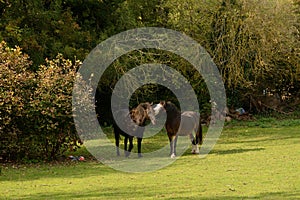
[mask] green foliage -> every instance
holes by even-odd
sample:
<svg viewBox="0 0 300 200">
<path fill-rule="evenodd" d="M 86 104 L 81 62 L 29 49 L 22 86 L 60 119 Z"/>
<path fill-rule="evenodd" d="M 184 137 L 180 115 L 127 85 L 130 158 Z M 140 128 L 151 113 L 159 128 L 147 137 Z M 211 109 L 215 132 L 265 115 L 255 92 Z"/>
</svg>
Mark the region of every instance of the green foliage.
<svg viewBox="0 0 300 200">
<path fill-rule="evenodd" d="M 21 47 L 26 53 L 28 53 L 33 61 L 35 70 L 39 64 L 44 63 L 45 58 L 53 59 L 59 53 L 61 53 L 68 58 L 73 59 L 75 55 L 78 59 L 83 59 L 95 44 L 95 40 L 91 41 L 92 37 L 89 32 L 81 29 L 75 20 L 70 9 L 63 7 L 63 3 L 61 0 L 49 1 L 46 0 L 42 1 L 17 1 L 11 0 L 4 3 L 0 3 L 3 8 L 3 12 L 1 18 L 0 29 L 1 31 L 0 36 L 12 46 L 17 45 Z"/>
<path fill-rule="evenodd" d="M 165 1 L 162 7 L 168 13 L 166 26 L 184 32 L 200 42 L 212 56 L 222 75 L 231 102 L 240 103 L 244 104 L 250 99 L 243 99 L 249 94 L 256 96 L 262 95 L 263 90 L 267 90 L 271 93 L 276 93 L 281 96 L 298 95 L 299 81 L 299 51 L 299 31 L 295 27 L 299 18 L 294 14 L 298 11 L 294 9 L 292 1 L 259 1 L 255 0 L 247 1 L 238 0 L 206 1 L 196 1 L 192 0 L 184 1 Z"/>
<path fill-rule="evenodd" d="M 113 16 L 116 20 L 116 27 L 118 31 L 122 31 L 134 28 L 149 26 L 155 26 L 159 25 L 158 20 L 159 22 L 160 14 L 159 4 L 160 6 L 161 1 L 157 0 L 150 1 L 136 0 L 126 0 L 122 2 L 120 2 L 113 15 Z"/>
<path fill-rule="evenodd" d="M 133 51 L 116 59 L 111 66 L 110 65 L 99 81 L 96 98 L 97 100 L 97 110 L 102 116 L 101 122 L 103 121 L 111 123 L 110 108 L 110 97 L 114 87 L 120 77 L 132 69 L 143 64 L 152 63 L 158 63 L 166 65 L 175 69 L 186 78 L 194 89 L 196 95 L 197 95 L 199 103 L 199 107 L 207 116 L 210 111 L 205 104 L 210 101 L 210 97 L 206 85 L 202 77 L 194 67 L 184 59 L 177 55 L 165 51 L 154 49 L 143 49 L 139 50 Z M 131 108 L 136 106 L 140 103 L 145 101 L 157 103 L 162 100 L 169 100 L 177 104 L 178 100 L 174 93 L 167 88 L 160 85 L 148 84 L 138 88 L 131 96 L 129 104 Z M 131 90 L 137 86 L 139 81 L 132 77 L 127 77 L 125 89 Z M 173 85 L 179 89 L 181 87 L 178 83 L 178 79 L 174 78 L 169 80 Z M 149 77 L 152 81 L 161 79 L 160 75 L 156 77 Z M 186 96 L 186 100 L 189 101 L 190 96 Z M 171 77 L 171 75 L 166 75 L 166 77 Z"/>
</svg>

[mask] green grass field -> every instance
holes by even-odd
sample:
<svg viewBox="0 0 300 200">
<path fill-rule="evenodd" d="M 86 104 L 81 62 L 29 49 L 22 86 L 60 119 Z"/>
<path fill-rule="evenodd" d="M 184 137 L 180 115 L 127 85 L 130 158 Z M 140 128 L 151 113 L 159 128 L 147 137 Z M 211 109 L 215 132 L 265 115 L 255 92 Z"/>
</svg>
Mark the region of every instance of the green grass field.
<svg viewBox="0 0 300 200">
<path fill-rule="evenodd" d="M 300 120 L 286 120 L 278 122 L 274 119 L 264 119 L 259 121 L 243 123 L 231 123 L 226 126 L 213 151 L 205 159 L 200 159 L 188 151 L 171 165 L 157 171 L 142 173 L 128 173 L 117 171 L 88 158 L 86 162 L 64 162 L 59 164 L 13 165 L 3 165 L 0 180 L 0 199 L 300 199 Z M 151 149 L 151 138 L 144 141 L 144 151 Z M 167 142 L 167 136 L 162 134 L 160 140 Z M 77 154 L 85 154 L 84 149 Z"/>
</svg>

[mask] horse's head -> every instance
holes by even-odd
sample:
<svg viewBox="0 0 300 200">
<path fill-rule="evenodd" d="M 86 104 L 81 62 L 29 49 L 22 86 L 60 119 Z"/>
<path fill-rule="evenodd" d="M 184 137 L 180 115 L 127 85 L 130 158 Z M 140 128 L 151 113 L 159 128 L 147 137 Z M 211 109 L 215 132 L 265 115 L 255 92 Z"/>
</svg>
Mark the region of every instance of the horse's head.
<svg viewBox="0 0 300 200">
<path fill-rule="evenodd" d="M 162 111 L 167 111 L 165 110 L 166 102 L 164 101 L 160 101 L 160 103 L 155 105 L 153 108 L 155 115 L 157 115 Z"/>
<path fill-rule="evenodd" d="M 175 116 L 180 114 L 180 110 L 178 110 L 178 108 L 170 101 L 161 101 L 160 103 L 155 105 L 154 109 L 155 115 L 157 115 L 162 111 L 163 111 L 169 114 L 174 115 L 175 115 Z"/>
<path fill-rule="evenodd" d="M 146 112 L 148 117 L 153 125 L 157 124 L 156 123 L 155 112 L 152 106 L 153 104 L 154 103 L 149 104 L 151 103 L 146 103 L 147 105 Z"/>
<path fill-rule="evenodd" d="M 145 103 L 143 103 L 139 104 L 139 106 L 131 111 L 131 116 L 134 122 L 140 125 L 144 124 L 145 123 L 145 119 L 149 119 L 154 126 L 156 123 L 155 113 L 152 107 L 152 102 L 151 104 L 147 102 Z"/>
</svg>

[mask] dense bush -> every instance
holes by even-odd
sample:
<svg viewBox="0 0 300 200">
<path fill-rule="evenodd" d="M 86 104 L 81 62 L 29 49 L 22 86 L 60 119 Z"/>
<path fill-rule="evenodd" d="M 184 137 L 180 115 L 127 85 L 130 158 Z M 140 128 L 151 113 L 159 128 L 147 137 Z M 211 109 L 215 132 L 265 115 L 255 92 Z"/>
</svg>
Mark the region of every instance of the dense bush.
<svg viewBox="0 0 300 200">
<path fill-rule="evenodd" d="M 56 59 L 51 60 L 47 60 L 45 65 L 41 65 L 36 73 L 29 70 L 31 64 L 29 57 L 21 52 L 20 48 L 11 48 L 7 47 L 6 43 L 2 42 L 0 48 L 0 61 L 1 78 L 0 84 L 1 88 L 0 95 L 1 102 L 0 103 L 1 124 L 0 135 L 0 153 L 3 160 L 38 160 L 53 159 L 69 148 L 72 149 L 78 147 L 80 141 L 76 133 L 73 121 L 72 112 L 72 92 L 76 71 L 80 63 L 78 61 L 74 64 L 69 60 L 64 59 L 60 54 Z"/>
<path fill-rule="evenodd" d="M 46 61 L 46 65 L 41 65 L 36 75 L 37 83 L 36 89 L 32 95 L 32 98 L 30 102 L 30 108 L 29 115 L 33 121 L 33 129 L 37 134 L 34 142 L 39 146 L 39 151 L 44 159 L 47 158 L 54 158 L 69 147 L 77 146 L 78 137 L 74 128 L 72 113 L 72 94 L 73 84 L 79 62 L 77 62 L 73 65 L 71 61 L 63 58 L 62 55 L 58 55 L 56 59 Z"/>
<path fill-rule="evenodd" d="M 7 47 L 6 43 L 2 42 L 0 45 L 0 117 L 1 121 L 0 134 L 0 153 L 4 158 L 2 159 L 19 159 L 20 157 L 24 157 L 27 152 L 30 138 L 23 131 L 25 124 L 28 120 L 27 111 L 30 104 L 31 95 L 35 88 L 36 82 L 34 73 L 28 69 L 31 64 L 28 55 L 22 53 L 20 48 L 11 48 Z"/>
</svg>

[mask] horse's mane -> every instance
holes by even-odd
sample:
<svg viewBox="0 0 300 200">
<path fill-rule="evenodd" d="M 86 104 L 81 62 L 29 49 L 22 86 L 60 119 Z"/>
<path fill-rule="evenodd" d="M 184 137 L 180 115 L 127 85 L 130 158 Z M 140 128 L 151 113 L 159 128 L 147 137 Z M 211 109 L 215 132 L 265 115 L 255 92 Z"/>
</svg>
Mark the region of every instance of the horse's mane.
<svg viewBox="0 0 300 200">
<path fill-rule="evenodd" d="M 180 112 L 178 108 L 177 109 L 176 105 L 169 101 L 165 103 L 168 105 L 166 107 L 167 111 L 174 113 L 179 113 L 180 115 Z"/>
<path fill-rule="evenodd" d="M 149 105 L 150 107 L 150 103 L 146 102 L 144 103 L 140 103 L 136 108 L 142 109 L 140 108 L 142 108 L 146 110 L 148 107 Z"/>
</svg>

